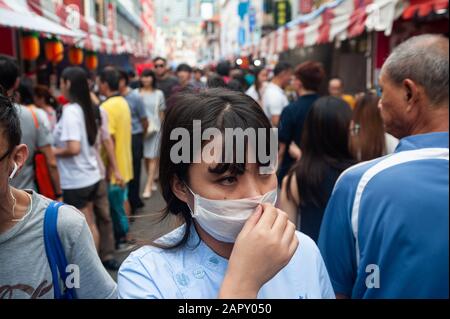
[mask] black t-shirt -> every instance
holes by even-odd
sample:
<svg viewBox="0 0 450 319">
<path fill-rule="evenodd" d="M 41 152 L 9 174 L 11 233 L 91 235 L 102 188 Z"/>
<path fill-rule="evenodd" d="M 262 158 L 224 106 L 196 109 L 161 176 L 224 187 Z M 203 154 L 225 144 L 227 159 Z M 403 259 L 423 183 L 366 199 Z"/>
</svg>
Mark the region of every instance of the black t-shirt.
<svg viewBox="0 0 450 319">
<path fill-rule="evenodd" d="M 283 161 L 278 174 L 280 185 L 283 179 L 287 174 L 294 163 L 294 159 L 291 158 L 288 151 L 289 146 L 293 140 L 299 147 L 305 121 L 308 113 L 315 102 L 320 96 L 316 94 L 312 94 L 308 95 L 302 96 L 287 106 L 281 114 L 278 135 L 279 133 L 279 142 L 286 144 L 286 151 L 284 155 Z"/>
<path fill-rule="evenodd" d="M 158 79 L 157 84 L 157 88 L 163 92 L 166 100 L 170 97 L 173 91 L 173 88 L 179 84 L 179 82 L 177 78 L 173 77 L 168 77 L 164 79 Z"/>
</svg>

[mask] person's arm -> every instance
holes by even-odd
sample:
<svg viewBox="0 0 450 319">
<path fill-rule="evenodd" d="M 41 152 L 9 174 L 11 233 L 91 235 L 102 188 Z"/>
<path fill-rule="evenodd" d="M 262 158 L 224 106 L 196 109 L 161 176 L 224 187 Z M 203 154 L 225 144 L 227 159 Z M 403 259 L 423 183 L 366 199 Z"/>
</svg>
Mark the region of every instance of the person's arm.
<svg viewBox="0 0 450 319">
<path fill-rule="evenodd" d="M 299 242 L 295 232 L 295 225 L 288 220 L 287 214 L 269 204 L 264 204 L 257 208 L 255 212 L 245 224 L 235 243 L 229 262 L 226 274 L 219 293 L 218 297 L 222 299 L 252 299 L 257 297 L 259 291 L 263 285 L 271 279 L 283 268 L 288 264 L 297 249 Z"/>
<path fill-rule="evenodd" d="M 66 146 L 64 147 L 55 147 L 53 148 L 53 152 L 56 157 L 71 157 L 79 155 L 81 151 L 81 143 L 78 141 L 66 141 Z"/>
<path fill-rule="evenodd" d="M 284 157 L 286 150 L 286 144 L 281 142 L 279 142 L 278 160 L 278 166 L 281 167 L 283 162 Z"/>
<path fill-rule="evenodd" d="M 103 145 L 105 149 L 107 155 L 108 161 L 108 170 L 113 174 L 116 181 L 119 186 L 124 186 L 124 180 L 118 168 L 117 161 L 115 153 L 115 145 L 113 137 L 111 137 L 104 140 L 103 141 Z"/>
<path fill-rule="evenodd" d="M 280 202 L 280 209 L 288 214 L 290 221 L 296 225 L 297 225 L 299 201 L 298 187 L 297 182 L 296 174 L 292 174 L 292 177 L 288 186 L 289 178 L 287 175 L 284 179 L 283 178 L 281 195 Z M 288 187 L 291 195 L 291 198 L 288 198 Z"/>
<path fill-rule="evenodd" d="M 47 165 L 49 172 L 51 181 L 58 200 L 59 202 L 62 198 L 62 190 L 60 184 L 60 178 L 58 169 L 55 155 L 50 145 L 49 145 L 39 148 L 40 152 L 45 155 Z"/>
<path fill-rule="evenodd" d="M 289 154 L 295 161 L 299 161 L 301 159 L 302 153 L 300 147 L 294 142 L 292 142 L 289 147 Z"/>
<path fill-rule="evenodd" d="M 274 127 L 278 127 L 280 120 L 280 115 L 274 115 L 273 117 L 272 115 L 271 122 L 273 126 Z"/>
</svg>

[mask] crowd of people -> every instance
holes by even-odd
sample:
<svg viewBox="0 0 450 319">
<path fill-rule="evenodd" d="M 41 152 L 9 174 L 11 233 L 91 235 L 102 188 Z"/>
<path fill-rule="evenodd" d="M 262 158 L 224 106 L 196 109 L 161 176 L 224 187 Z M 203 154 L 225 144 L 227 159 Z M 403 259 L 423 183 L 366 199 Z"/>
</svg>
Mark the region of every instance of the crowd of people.
<svg viewBox="0 0 450 319">
<path fill-rule="evenodd" d="M 63 202 L 57 223 L 57 230 L 68 263 L 79 266 L 80 284 L 74 291 L 78 298 L 336 298 L 448 298 L 448 147 L 448 59 L 449 43 L 447 37 L 424 35 L 409 39 L 394 50 L 384 64 L 380 77 L 380 89 L 353 95 L 345 92 L 343 79 L 327 75 L 322 63 L 307 60 L 296 67 L 282 60 L 272 69 L 259 67 L 246 71 L 226 61 L 206 70 L 181 64 L 172 72 L 166 59 L 158 57 L 153 60 L 154 69 L 145 69 L 138 75 L 115 66 L 105 66 L 95 78 L 80 67 L 68 67 L 61 74 L 58 92 L 42 85 L 34 86 L 20 75 L 18 64 L 11 57 L 0 57 L 0 298 L 54 298 L 56 288 L 44 238 L 47 211 L 53 201 Z M 194 121 L 202 121 L 201 135 L 211 128 L 255 129 L 258 133 L 278 128 L 278 167 L 266 175 L 260 173 L 261 163 L 211 163 L 192 160 L 200 154 L 190 154 L 191 163 L 174 162 L 171 151 L 177 143 L 172 134 L 176 128 L 195 136 Z M 167 205 L 165 215 L 174 215 L 183 221 L 182 225 L 149 245 L 138 248 L 136 238 L 130 237 L 130 222 L 159 189 Z M 115 252 L 136 250 L 121 264 L 115 258 Z M 199 152 L 216 144 L 221 149 L 223 140 L 211 139 L 200 146 Z M 105 269 L 119 271 L 117 285 Z M 328 93 L 321 92 L 328 78 Z"/>
</svg>

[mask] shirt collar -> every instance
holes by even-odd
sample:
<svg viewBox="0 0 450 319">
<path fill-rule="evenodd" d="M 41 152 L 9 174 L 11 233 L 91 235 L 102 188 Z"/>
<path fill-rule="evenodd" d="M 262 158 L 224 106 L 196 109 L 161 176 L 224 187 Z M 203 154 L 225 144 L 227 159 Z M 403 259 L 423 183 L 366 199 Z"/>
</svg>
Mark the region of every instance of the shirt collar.
<svg viewBox="0 0 450 319">
<path fill-rule="evenodd" d="M 449 132 L 437 132 L 435 133 L 429 133 L 409 136 L 401 139 L 399 144 L 396 149 L 396 153 L 398 152 L 426 148 L 449 148 Z"/>
</svg>

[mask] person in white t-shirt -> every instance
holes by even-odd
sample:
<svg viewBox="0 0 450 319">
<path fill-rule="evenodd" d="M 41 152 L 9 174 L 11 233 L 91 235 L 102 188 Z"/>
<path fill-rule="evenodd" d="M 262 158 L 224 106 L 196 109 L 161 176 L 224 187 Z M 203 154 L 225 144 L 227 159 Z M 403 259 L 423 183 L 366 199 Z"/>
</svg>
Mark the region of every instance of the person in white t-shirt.
<svg viewBox="0 0 450 319">
<path fill-rule="evenodd" d="M 64 106 L 62 116 L 54 129 L 54 151 L 60 173 L 64 202 L 79 209 L 85 216 L 92 233 L 97 249 L 99 246 L 99 233 L 95 222 L 93 204 L 101 178 L 101 173 L 97 162 L 95 144 L 98 132 L 97 116 L 91 101 L 86 72 L 78 67 L 69 67 L 62 73 L 61 90 L 70 103 Z"/>
<path fill-rule="evenodd" d="M 255 82 L 246 92 L 246 94 L 253 98 L 256 101 L 262 106 L 262 98 L 264 94 L 264 92 L 268 82 L 267 83 L 268 77 L 268 72 L 266 68 L 261 67 L 254 70 Z"/>
<path fill-rule="evenodd" d="M 289 63 L 285 62 L 279 62 L 276 66 L 274 70 L 274 76 L 271 82 L 267 84 L 263 95 L 262 100 L 263 109 L 266 115 L 269 119 L 274 127 L 278 126 L 281 114 L 283 110 L 289 103 L 289 101 L 284 91 L 285 88 L 290 84 L 292 73 L 292 67 Z"/>
</svg>

